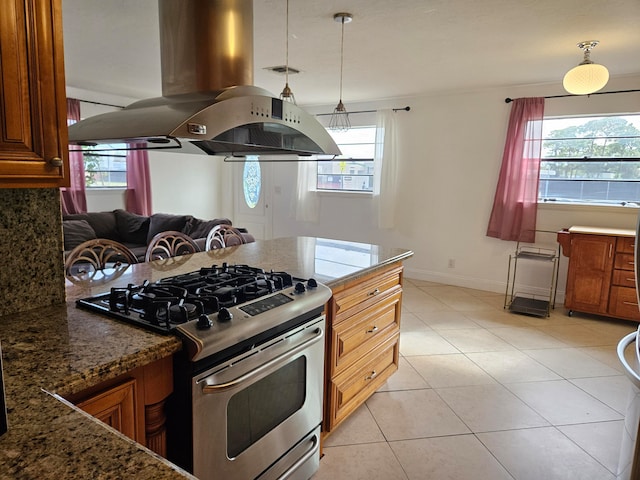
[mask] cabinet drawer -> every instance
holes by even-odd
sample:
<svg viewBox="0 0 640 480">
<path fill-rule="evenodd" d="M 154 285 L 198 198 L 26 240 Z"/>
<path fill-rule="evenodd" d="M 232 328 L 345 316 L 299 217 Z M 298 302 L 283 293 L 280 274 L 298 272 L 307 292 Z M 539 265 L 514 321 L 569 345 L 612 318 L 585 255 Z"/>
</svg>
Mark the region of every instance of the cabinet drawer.
<svg viewBox="0 0 640 480">
<path fill-rule="evenodd" d="M 616 251 L 634 254 L 635 242 L 635 237 L 617 237 Z"/>
<path fill-rule="evenodd" d="M 334 310 L 333 321 L 334 324 L 344 320 L 358 311 L 366 308 L 385 296 L 401 290 L 401 268 L 397 268 L 390 271 L 365 280 L 334 294 L 333 299 L 333 306 Z"/>
<path fill-rule="evenodd" d="M 640 312 L 637 299 L 636 290 L 633 288 L 617 286 L 612 286 L 610 296 L 610 300 L 609 311 L 612 316 L 625 319 L 640 320 Z"/>
<path fill-rule="evenodd" d="M 399 348 L 399 332 L 381 344 L 377 349 L 364 359 L 346 370 L 332 379 L 330 386 L 332 400 L 330 416 L 328 420 L 329 424 L 327 430 L 333 429 L 359 406 L 385 382 L 398 368 Z"/>
<path fill-rule="evenodd" d="M 633 270 L 614 270 L 613 275 L 613 285 L 635 288 L 636 283 L 634 274 Z"/>
<path fill-rule="evenodd" d="M 633 253 L 629 254 L 630 253 L 616 253 L 615 257 L 614 266 L 615 269 L 630 270 L 634 270 L 634 257 Z"/>
<path fill-rule="evenodd" d="M 347 366 L 355 362 L 378 344 L 399 331 L 400 307 L 401 292 L 398 292 L 385 298 L 371 307 L 358 313 L 347 320 L 336 325 L 332 330 L 332 344 L 331 351 L 335 353 L 332 359 L 331 372 L 332 376 Z"/>
</svg>

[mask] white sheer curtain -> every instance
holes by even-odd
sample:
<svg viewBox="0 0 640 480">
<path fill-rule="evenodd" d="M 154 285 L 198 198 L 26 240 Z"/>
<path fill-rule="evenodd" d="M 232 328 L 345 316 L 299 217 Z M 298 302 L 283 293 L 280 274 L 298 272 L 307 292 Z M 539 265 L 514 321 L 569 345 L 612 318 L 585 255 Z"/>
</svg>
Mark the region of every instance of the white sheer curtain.
<svg viewBox="0 0 640 480">
<path fill-rule="evenodd" d="M 317 161 L 302 161 L 297 162 L 297 188 L 295 197 L 293 199 L 294 203 L 292 207 L 297 221 L 314 222 L 318 223 L 319 217 L 319 199 L 316 191 L 317 183 Z"/>
<path fill-rule="evenodd" d="M 386 109 L 377 111 L 376 118 L 376 142 L 374 160 L 374 182 L 373 197 L 374 211 L 378 214 L 374 217 L 379 228 L 389 229 L 394 227 L 397 201 L 399 162 L 397 135 L 397 118 L 393 109 Z"/>
</svg>

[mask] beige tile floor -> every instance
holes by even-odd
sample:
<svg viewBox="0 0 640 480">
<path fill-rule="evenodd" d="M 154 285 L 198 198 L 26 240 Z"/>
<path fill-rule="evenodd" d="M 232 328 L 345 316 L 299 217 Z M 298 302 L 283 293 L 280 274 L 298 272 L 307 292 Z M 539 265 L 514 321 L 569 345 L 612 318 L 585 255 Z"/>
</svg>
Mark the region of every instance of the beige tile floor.
<svg viewBox="0 0 640 480">
<path fill-rule="evenodd" d="M 617 341 L 637 327 L 635 323 L 609 320 L 577 314 L 569 317 L 559 304 L 549 317 L 539 318 L 511 313 L 503 309 L 504 295 L 409 279 L 405 279 L 400 347 L 400 370 L 326 440 L 319 470 L 313 480 L 379 480 L 406 479 L 496 480 L 615 479 L 622 436 L 622 427 L 631 388 L 616 355 Z"/>
</svg>

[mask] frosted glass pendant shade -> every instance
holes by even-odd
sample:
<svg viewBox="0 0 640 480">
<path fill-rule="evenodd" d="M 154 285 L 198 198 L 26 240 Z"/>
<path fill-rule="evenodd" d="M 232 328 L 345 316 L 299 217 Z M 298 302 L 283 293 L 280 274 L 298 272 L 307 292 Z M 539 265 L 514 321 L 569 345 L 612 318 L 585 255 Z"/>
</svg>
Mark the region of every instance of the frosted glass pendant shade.
<svg viewBox="0 0 640 480">
<path fill-rule="evenodd" d="M 606 67 L 594 63 L 590 58 L 590 51 L 599 44 L 599 40 L 589 40 L 577 44 L 578 47 L 584 51 L 584 59 L 579 65 L 573 68 L 566 73 L 563 79 L 563 85 L 566 91 L 572 94 L 581 95 L 587 95 L 598 91 L 604 87 L 607 83 L 609 78 L 609 73 Z"/>
<path fill-rule="evenodd" d="M 600 90 L 606 85 L 609 79 L 609 72 L 605 66 L 593 63 L 579 65 L 568 71 L 565 75 L 563 81 L 563 85 L 566 91 L 572 94 L 581 95 L 590 94 Z"/>
</svg>

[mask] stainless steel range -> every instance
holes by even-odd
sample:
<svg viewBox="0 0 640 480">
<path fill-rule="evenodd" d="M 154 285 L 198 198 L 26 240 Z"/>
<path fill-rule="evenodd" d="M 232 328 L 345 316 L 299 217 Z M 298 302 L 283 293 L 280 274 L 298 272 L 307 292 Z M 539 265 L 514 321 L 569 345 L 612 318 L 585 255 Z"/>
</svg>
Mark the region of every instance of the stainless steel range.
<svg viewBox="0 0 640 480">
<path fill-rule="evenodd" d="M 224 264 L 154 282 L 112 289 L 109 293 L 77 301 L 78 306 L 107 314 L 115 318 L 166 333 L 177 333 L 184 341 L 184 351 L 174 356 L 174 391 L 167 405 L 167 442 L 169 459 L 202 479 L 294 479 L 307 480 L 318 469 L 324 366 L 324 306 L 331 296 L 330 288 L 311 280 L 299 280 L 284 272 L 268 272 L 249 266 Z"/>
</svg>

